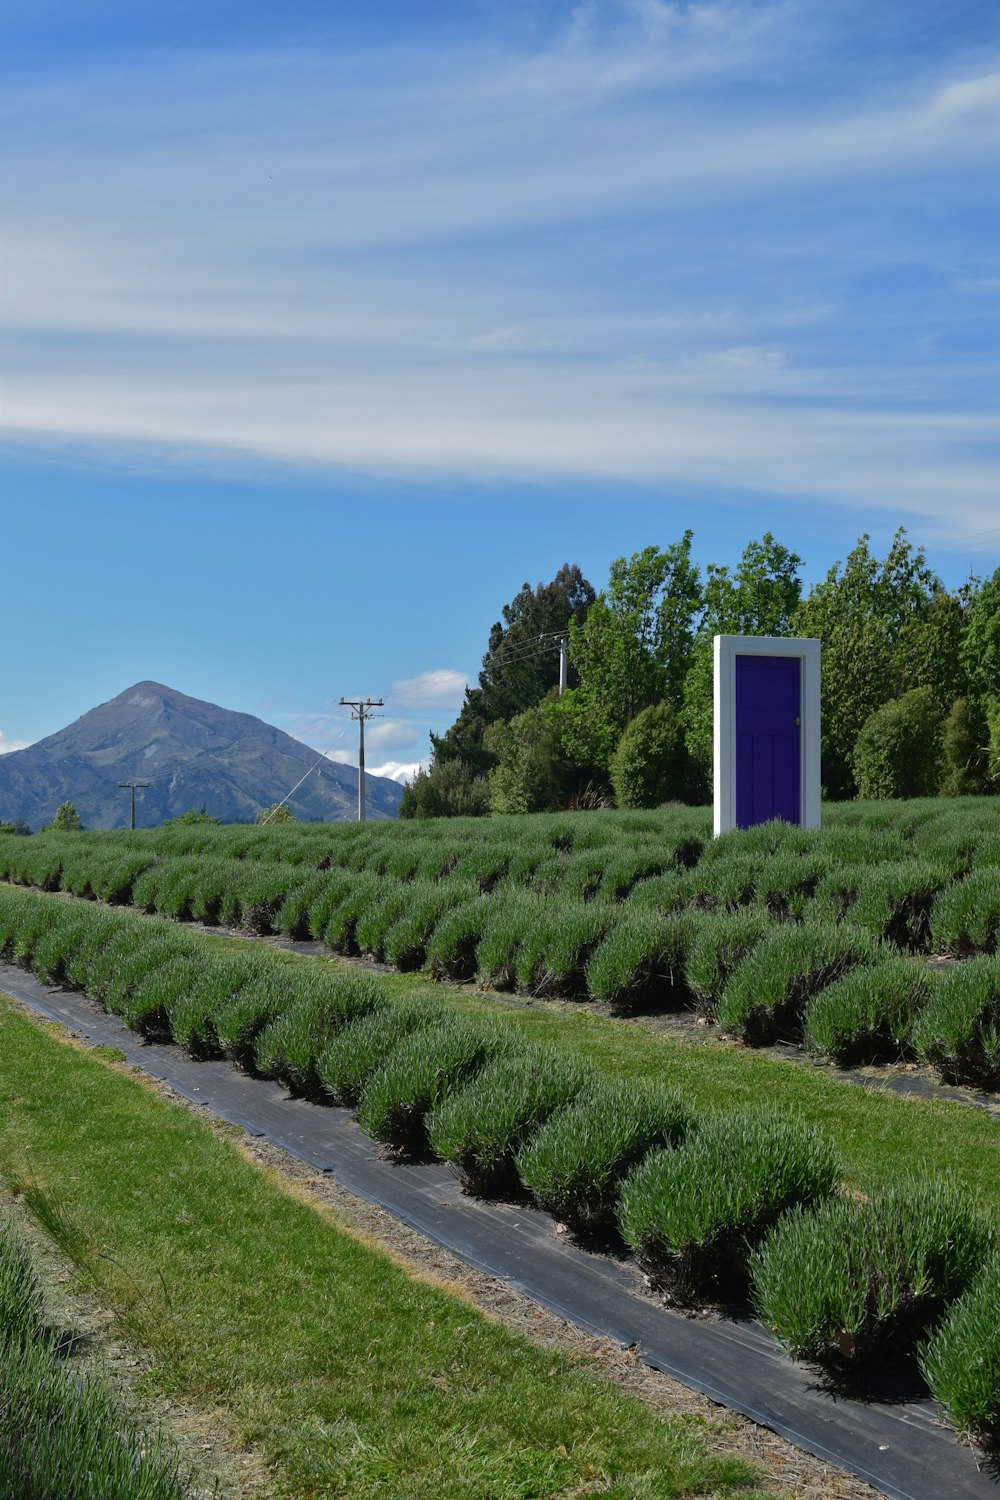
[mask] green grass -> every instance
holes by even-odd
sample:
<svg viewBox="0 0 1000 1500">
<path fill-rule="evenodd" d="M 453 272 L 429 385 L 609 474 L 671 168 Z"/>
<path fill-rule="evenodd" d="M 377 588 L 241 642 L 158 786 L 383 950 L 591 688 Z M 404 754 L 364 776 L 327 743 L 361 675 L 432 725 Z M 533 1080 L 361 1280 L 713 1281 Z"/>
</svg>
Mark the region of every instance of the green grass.
<svg viewBox="0 0 1000 1500">
<path fill-rule="evenodd" d="M 155 1355 L 150 1379 L 162 1390 L 229 1411 L 237 1438 L 257 1444 L 275 1465 L 273 1493 L 282 1496 L 404 1497 L 408 1500 L 507 1500 L 592 1494 L 627 1500 L 643 1497 L 731 1495 L 753 1484 L 753 1472 L 744 1461 L 707 1454 L 693 1419 L 662 1420 L 620 1391 L 484 1318 L 458 1299 L 414 1278 L 309 1205 L 292 1197 L 189 1112 L 159 1097 L 130 1076 L 56 1040 L 15 1011 L 0 1006 L 0 1133 L 4 1160 L 26 1163 L 69 1225 L 68 1246 L 84 1258 L 97 1293 L 119 1310 L 125 1329 Z"/>
</svg>

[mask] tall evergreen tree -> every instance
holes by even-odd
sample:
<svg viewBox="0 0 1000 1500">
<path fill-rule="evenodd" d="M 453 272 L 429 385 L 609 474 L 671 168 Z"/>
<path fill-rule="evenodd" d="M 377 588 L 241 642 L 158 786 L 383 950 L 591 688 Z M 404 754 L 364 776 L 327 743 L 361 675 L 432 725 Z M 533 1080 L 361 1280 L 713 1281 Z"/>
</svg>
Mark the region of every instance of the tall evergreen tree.
<svg viewBox="0 0 1000 1500">
<path fill-rule="evenodd" d="M 559 679 L 558 639 L 583 622 L 596 594 L 577 565 L 564 564 L 551 582 L 532 587 L 526 582 L 511 602 L 503 607 L 502 616 L 492 627 L 477 686 L 469 689 L 456 721 L 443 736 L 432 736 L 435 764 L 458 758 L 480 773 L 490 770 L 498 760 L 482 739 L 489 724 L 510 722 L 515 716 L 539 704 Z M 571 684 L 576 679 L 571 667 Z"/>
</svg>

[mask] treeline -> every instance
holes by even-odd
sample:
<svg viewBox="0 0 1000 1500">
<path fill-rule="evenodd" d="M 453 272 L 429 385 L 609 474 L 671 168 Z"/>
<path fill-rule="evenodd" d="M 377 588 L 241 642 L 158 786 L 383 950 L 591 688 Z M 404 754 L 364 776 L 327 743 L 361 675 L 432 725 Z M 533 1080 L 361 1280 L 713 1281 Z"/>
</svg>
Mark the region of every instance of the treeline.
<svg viewBox="0 0 1000 1500">
<path fill-rule="evenodd" d="M 612 563 L 606 588 L 597 593 L 575 565 L 565 565 L 550 584 L 524 585 L 492 628 L 477 687 L 469 688 L 458 718 L 443 736 L 432 736 L 433 762 L 405 790 L 399 815 L 413 818 L 600 807 L 653 807 L 668 801 L 702 804 L 712 796 L 713 638 L 717 633 L 818 638 L 822 643 L 822 769 L 824 797 L 834 800 L 1000 792 L 1000 571 L 949 592 L 901 528 L 883 560 L 871 553 L 868 535 L 804 595 L 800 557 L 767 534 L 747 545 L 735 569 L 710 564 L 703 575 L 691 558 L 692 531 L 662 550 L 654 546 Z M 559 639 L 567 641 L 567 687 L 559 694 Z"/>
</svg>

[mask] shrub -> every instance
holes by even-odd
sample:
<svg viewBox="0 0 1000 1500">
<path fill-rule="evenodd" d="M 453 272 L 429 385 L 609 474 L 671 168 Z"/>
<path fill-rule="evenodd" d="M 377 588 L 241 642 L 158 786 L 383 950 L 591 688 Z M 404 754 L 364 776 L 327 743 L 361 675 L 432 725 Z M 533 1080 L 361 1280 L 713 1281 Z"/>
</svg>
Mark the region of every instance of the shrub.
<svg viewBox="0 0 1000 1500">
<path fill-rule="evenodd" d="M 570 998 L 584 998 L 587 991 L 585 972 L 590 955 L 615 923 L 617 915 L 606 908 L 580 903 L 560 902 L 554 905 L 541 908 L 524 934 L 518 950 L 515 971 L 517 987 L 523 991 L 538 996 Z"/>
<path fill-rule="evenodd" d="M 505 1046 L 505 1035 L 494 1027 L 472 1019 L 453 1017 L 437 1026 L 422 1028 L 401 1039 L 365 1083 L 358 1105 L 358 1122 L 368 1135 L 401 1153 L 419 1155 L 427 1150 L 425 1117 L 435 1105 Z"/>
<path fill-rule="evenodd" d="M 472 980 L 476 971 L 476 950 L 487 920 L 488 906 L 481 896 L 472 898 L 449 910 L 438 921 L 426 944 L 425 959 L 427 967 L 435 977 L 444 977 L 457 981 Z"/>
<path fill-rule="evenodd" d="M 558 1109 L 577 1097 L 593 1075 L 583 1063 L 536 1046 L 493 1059 L 458 1091 L 449 1094 L 433 1108 L 427 1122 L 427 1134 L 433 1153 L 457 1167 L 463 1190 L 483 1196 L 509 1196 L 520 1187 L 515 1158 L 538 1128 Z"/>
<path fill-rule="evenodd" d="M 412 900 L 409 885 L 395 880 L 386 879 L 381 882 L 381 887 L 377 894 L 373 894 L 357 921 L 355 931 L 355 944 L 362 954 L 370 954 L 380 960 L 384 958 L 383 944 L 386 932 L 408 907 Z"/>
<path fill-rule="evenodd" d="M 191 988 L 196 976 L 203 968 L 203 957 L 189 953 L 178 954 L 174 952 L 141 974 L 121 997 L 117 1009 L 125 1025 L 134 1030 L 150 1042 L 164 1043 L 173 1040 L 170 1011 Z M 161 955 L 169 950 L 163 948 Z"/>
<path fill-rule="evenodd" d="M 913 689 L 876 710 L 864 724 L 855 743 L 852 759 L 859 797 L 875 799 L 913 798 L 933 795 L 939 783 L 943 716 L 930 687 Z"/>
<path fill-rule="evenodd" d="M 621 1011 L 638 1007 L 677 1008 L 690 1002 L 685 966 L 695 927 L 695 918 L 689 913 L 660 917 L 646 911 L 626 914 L 600 942 L 587 965 L 586 983 L 590 996 Z"/>
<path fill-rule="evenodd" d="M 835 1162 L 820 1133 L 771 1109 L 740 1109 L 705 1121 L 677 1151 L 653 1151 L 625 1178 L 618 1209 L 619 1228 L 651 1283 L 672 1301 L 686 1303 L 704 1299 L 731 1301 L 746 1295 L 748 1259 L 752 1249 L 791 1205 L 816 1203 L 831 1194 L 836 1178 Z"/>
<path fill-rule="evenodd" d="M 703 860 L 692 873 L 693 904 L 699 909 L 711 912 L 749 905 L 753 897 L 761 863 L 760 858 L 748 852 L 718 859 L 707 864 Z"/>
<path fill-rule="evenodd" d="M 691 777 L 691 773 L 680 724 L 670 704 L 662 701 L 644 709 L 632 719 L 623 732 L 610 762 L 610 774 L 618 808 L 652 808 L 672 798 L 685 797 Z"/>
<path fill-rule="evenodd" d="M 407 888 L 409 899 L 406 907 L 389 927 L 384 936 L 383 945 L 385 959 L 404 971 L 410 971 L 421 967 L 425 963 L 427 943 L 438 922 L 444 914 L 469 899 L 473 890 L 469 883 L 462 881 L 449 881 L 445 883 L 429 882 L 416 882 Z"/>
<path fill-rule="evenodd" d="M 553 1114 L 516 1158 L 520 1180 L 541 1206 L 578 1234 L 602 1230 L 612 1226 L 622 1177 L 653 1147 L 676 1145 L 690 1128 L 691 1116 L 676 1092 L 657 1082 L 597 1079 L 578 1100 Z"/>
<path fill-rule="evenodd" d="M 224 1054 L 216 1028 L 216 1017 L 232 1005 L 241 990 L 256 978 L 258 958 L 255 954 L 230 953 L 226 955 L 213 955 L 211 960 L 193 971 L 187 988 L 177 995 L 169 1009 L 169 1021 L 174 1041 L 198 1060 L 218 1059 Z"/>
<path fill-rule="evenodd" d="M 754 897 L 757 903 L 765 909 L 770 917 L 778 920 L 801 919 L 822 877 L 829 872 L 830 862 L 825 854 L 811 853 L 780 852 L 767 861 L 759 870 L 754 885 Z"/>
<path fill-rule="evenodd" d="M 221 1049 L 229 1059 L 251 1074 L 256 1073 L 256 1042 L 260 1033 L 283 1013 L 289 1002 L 290 976 L 283 966 L 279 967 L 272 963 L 257 963 L 243 985 L 212 1011 L 211 1021 Z"/>
<path fill-rule="evenodd" d="M 983 792 L 988 788 L 989 764 L 988 728 L 981 704 L 974 698 L 959 697 L 953 703 L 942 727 L 941 752 L 942 776 L 940 791 L 942 795 L 954 797 Z"/>
<path fill-rule="evenodd" d="M 1000 956 L 992 955 L 968 960 L 946 972 L 935 987 L 928 1003 L 915 1021 L 912 1034 L 914 1047 L 919 1057 L 935 1066 L 945 1082 L 971 1085 L 988 1089 L 1000 1089 Z"/>
<path fill-rule="evenodd" d="M 1000 1443 L 1000 1255 L 994 1255 L 974 1282 L 952 1306 L 920 1355 L 920 1366 L 931 1391 L 959 1433 L 975 1437 L 983 1446 L 995 1449 Z"/>
<path fill-rule="evenodd" d="M 442 1022 L 445 1014 L 443 1007 L 421 1001 L 398 1003 L 372 1012 L 344 1026 L 331 1037 L 316 1063 L 316 1071 L 325 1094 L 337 1105 L 356 1106 L 366 1082 L 401 1039 L 421 1029 Z"/>
<path fill-rule="evenodd" d="M 385 889 L 384 882 L 376 875 L 361 875 L 337 883 L 339 897 L 331 907 L 329 917 L 322 935 L 326 944 L 336 951 L 349 955 L 357 955 L 358 950 L 355 938 L 357 923 L 373 901 L 377 900 Z M 310 928 L 313 928 L 314 912 L 310 912 Z M 319 909 L 314 909 L 316 916 Z"/>
<path fill-rule="evenodd" d="M 308 993 L 289 1009 L 270 1023 L 257 1037 L 255 1048 L 255 1068 L 260 1074 L 274 1076 L 287 1085 L 292 1095 L 305 1097 L 323 1103 L 328 1099 L 318 1071 L 318 1062 L 332 1034 L 351 1020 L 384 1008 L 388 1004 L 384 984 L 372 975 L 344 973 L 327 976 L 310 976 Z"/>
<path fill-rule="evenodd" d="M 955 883 L 939 895 L 933 906 L 930 921 L 931 940 L 936 951 L 952 953 L 960 957 L 977 953 L 995 953 L 1000 937 L 1000 881 L 996 868 L 977 868 L 964 880 Z"/>
<path fill-rule="evenodd" d="M 858 885 L 857 896 L 850 913 L 850 921 L 904 949 L 917 950 L 926 947 L 930 912 L 937 893 L 948 883 L 949 875 L 944 869 L 921 861 L 912 861 L 880 865 L 866 872 Z"/>
<path fill-rule="evenodd" d="M 887 1191 L 866 1202 L 835 1198 L 812 1211 L 795 1211 L 780 1223 L 758 1252 L 752 1267 L 754 1303 L 760 1315 L 791 1354 L 843 1372 L 885 1359 L 912 1359 L 919 1343 L 979 1272 L 994 1243 L 990 1228 L 969 1208 L 966 1194 L 941 1182 L 911 1182 Z"/>
<path fill-rule="evenodd" d="M 792 928 L 782 927 L 768 934 L 736 969 L 726 987 L 717 1012 L 717 1024 L 726 1031 L 738 1032 L 749 1045 L 765 1045 L 779 1039 L 795 1040 L 799 1039 L 801 1016 L 808 999 L 860 962 L 871 962 L 879 955 L 875 940 L 861 932 L 825 923 Z"/>
<path fill-rule="evenodd" d="M 914 1056 L 911 1033 L 917 1015 L 930 999 L 935 981 L 931 971 L 906 958 L 889 956 L 873 964 L 853 968 L 810 1000 L 804 1013 L 803 1030 L 806 1046 L 813 1052 L 830 1058 L 842 1067 L 893 1062 Z"/>
<path fill-rule="evenodd" d="M 540 910 L 539 901 L 525 892 L 514 890 L 496 896 L 491 900 L 476 955 L 477 973 L 480 982 L 496 990 L 512 990 L 515 984 L 517 955 L 523 937 L 530 924 L 534 922 Z"/>
<path fill-rule="evenodd" d="M 700 1015 L 709 1020 L 713 1019 L 730 976 L 771 930 L 771 925 L 761 912 L 749 910 L 706 915 L 694 930 L 685 965 L 685 980 Z"/>
<path fill-rule="evenodd" d="M 692 877 L 685 871 L 677 870 L 638 879 L 623 902 L 625 910 L 658 912 L 662 914 L 682 909 L 686 905 L 691 894 Z"/>
</svg>

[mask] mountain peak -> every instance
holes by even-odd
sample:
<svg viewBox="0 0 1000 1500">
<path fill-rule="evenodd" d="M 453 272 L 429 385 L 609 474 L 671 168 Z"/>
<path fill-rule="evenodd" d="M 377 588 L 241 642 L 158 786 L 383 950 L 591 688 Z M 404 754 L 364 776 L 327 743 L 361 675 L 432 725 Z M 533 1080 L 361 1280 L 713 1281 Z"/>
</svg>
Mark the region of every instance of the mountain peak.
<svg viewBox="0 0 1000 1500">
<path fill-rule="evenodd" d="M 227 710 L 152 680 L 142 680 L 46 739 L 0 759 L 0 822 L 23 818 L 34 828 L 49 820 L 62 801 L 73 802 L 86 827 L 112 828 L 125 826 L 129 813 L 119 781 L 148 781 L 137 802 L 137 823 L 148 827 L 204 804 L 208 812 L 226 822 L 250 822 L 260 810 L 286 797 L 292 787 L 305 778 L 288 804 L 295 817 L 311 821 L 344 821 L 356 816 L 357 770 L 324 760 L 316 767 L 316 751 L 252 715 Z M 367 776 L 369 817 L 394 816 L 403 790 L 396 782 L 371 775 Z"/>
</svg>

